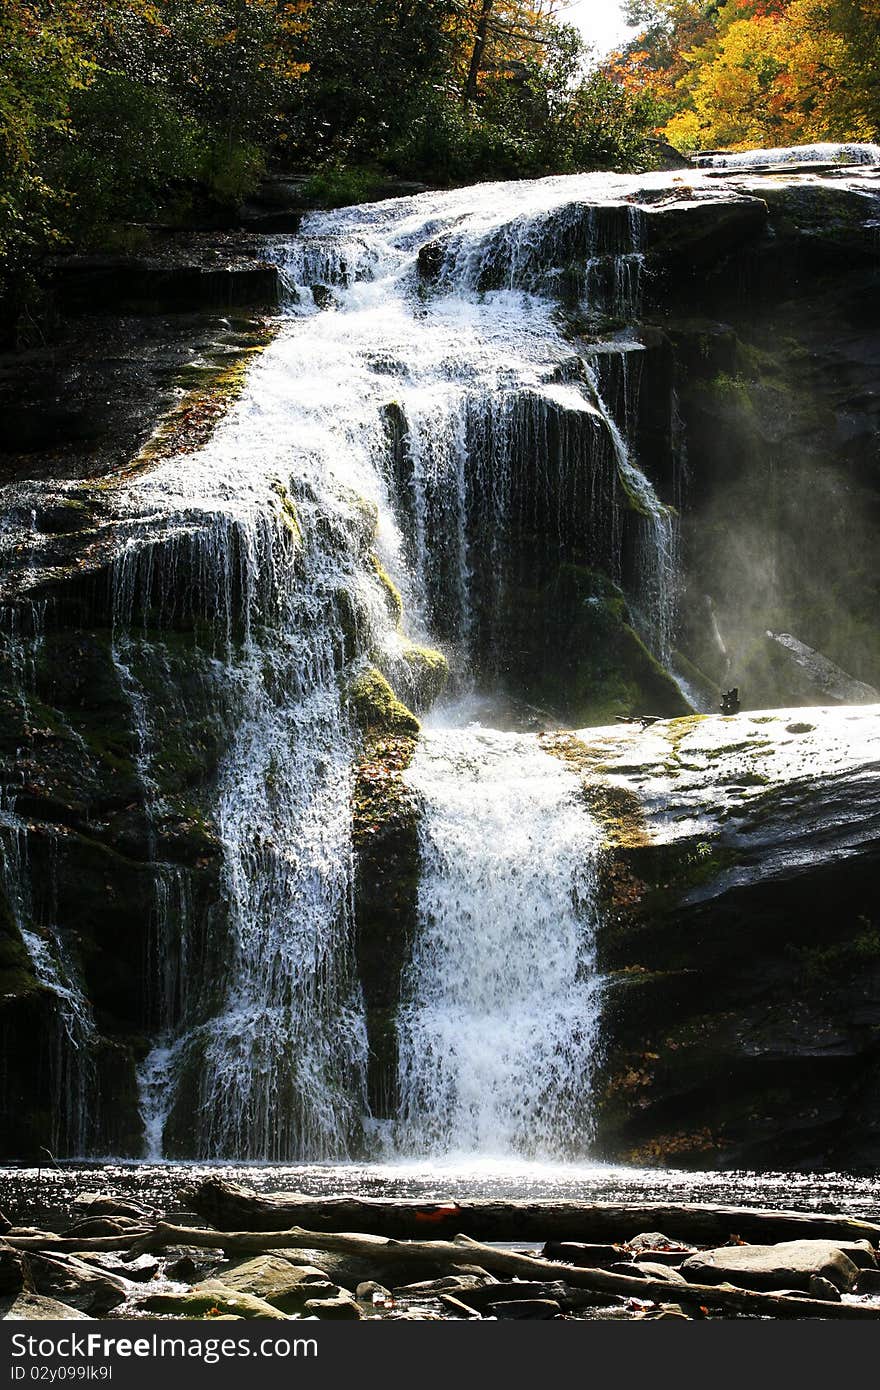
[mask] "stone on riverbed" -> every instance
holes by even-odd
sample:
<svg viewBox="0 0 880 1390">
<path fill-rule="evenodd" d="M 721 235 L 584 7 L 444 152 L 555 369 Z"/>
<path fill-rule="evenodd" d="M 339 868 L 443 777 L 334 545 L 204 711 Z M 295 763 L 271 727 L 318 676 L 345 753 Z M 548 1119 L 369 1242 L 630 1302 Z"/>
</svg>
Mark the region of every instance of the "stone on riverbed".
<svg viewBox="0 0 880 1390">
<path fill-rule="evenodd" d="M 647 1278 L 662 1280 L 671 1283 L 687 1284 L 688 1280 L 679 1270 L 658 1262 L 646 1261 L 640 1261 L 631 1268 L 633 1272 L 643 1273 Z"/>
<path fill-rule="evenodd" d="M 749 1245 L 733 1246 L 700 1252 L 690 1257 L 681 1267 L 682 1272 L 692 1283 L 715 1284 L 728 1281 L 741 1288 L 756 1290 L 777 1290 L 782 1288 L 809 1289 L 811 1279 L 816 1276 L 826 1279 L 843 1292 L 850 1292 L 856 1284 L 859 1274 L 858 1266 L 834 1242 L 802 1240 L 769 1245 Z"/>
<path fill-rule="evenodd" d="M 213 1275 L 224 1264 L 221 1252 L 195 1247 L 170 1247 L 165 1253 L 165 1273 L 167 1277 L 182 1283 L 193 1283 Z"/>
<path fill-rule="evenodd" d="M 34 1292 L 51 1297 L 91 1315 L 100 1315 L 124 1302 L 132 1286 L 127 1280 L 104 1270 L 100 1270 L 71 1255 L 55 1251 L 51 1254 L 29 1252 L 21 1259 L 25 1281 Z"/>
<path fill-rule="evenodd" d="M 338 1298 L 342 1292 L 339 1286 L 329 1281 L 325 1273 L 310 1265 L 293 1266 L 287 1260 L 268 1254 L 254 1258 L 225 1271 L 209 1281 L 211 1285 L 220 1284 L 232 1291 L 252 1295 L 265 1301 L 285 1313 L 301 1311 L 307 1301 L 326 1301 Z M 196 1285 L 196 1293 L 203 1286 Z"/>
<path fill-rule="evenodd" d="M 557 1317 L 561 1312 L 560 1303 L 549 1299 L 533 1299 L 506 1301 L 490 1304 L 487 1310 L 488 1314 L 502 1320 L 545 1320 Z"/>
<path fill-rule="evenodd" d="M 117 1252 L 83 1251 L 74 1253 L 75 1258 L 104 1271 L 140 1283 L 149 1281 L 160 1272 L 160 1262 L 157 1257 L 146 1254 L 131 1258 Z"/>
<path fill-rule="evenodd" d="M 17 1251 L 0 1241 L 0 1294 L 17 1293 L 22 1287 L 21 1258 Z"/>
<path fill-rule="evenodd" d="M 52 1320 L 93 1320 L 89 1315 L 52 1298 L 31 1292 L 21 1292 L 16 1298 L 0 1300 L 0 1320 Z"/>
<path fill-rule="evenodd" d="M 434 1298 L 446 1293 L 455 1295 L 481 1288 L 487 1285 L 494 1285 L 497 1291 L 499 1281 L 489 1274 L 474 1274 L 452 1275 L 431 1280 L 423 1281 L 393 1288 L 394 1299 L 419 1297 Z"/>
<path fill-rule="evenodd" d="M 286 1314 L 264 1300 L 249 1294 L 232 1290 L 217 1280 L 210 1280 L 189 1291 L 177 1293 L 156 1293 L 147 1296 L 140 1306 L 153 1313 L 196 1319 L 218 1314 L 232 1314 L 247 1319 L 287 1320 Z"/>
<path fill-rule="evenodd" d="M 328 1298 L 318 1297 L 307 1300 L 304 1305 L 304 1314 L 328 1320 L 356 1320 L 362 1318 L 362 1312 L 356 1301 L 351 1294 L 344 1290 L 339 1290 L 336 1296 Z"/>
</svg>

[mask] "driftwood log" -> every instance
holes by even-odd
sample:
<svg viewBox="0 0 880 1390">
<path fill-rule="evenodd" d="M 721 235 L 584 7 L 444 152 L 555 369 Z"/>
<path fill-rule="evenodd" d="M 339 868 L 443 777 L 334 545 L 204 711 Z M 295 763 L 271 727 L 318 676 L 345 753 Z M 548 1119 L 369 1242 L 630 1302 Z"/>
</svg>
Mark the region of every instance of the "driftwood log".
<svg viewBox="0 0 880 1390">
<path fill-rule="evenodd" d="M 710 1286 L 668 1281 L 581 1268 L 507 1251 L 459 1235 L 454 1241 L 398 1241 L 371 1235 L 314 1232 L 296 1228 L 281 1232 L 225 1232 L 176 1226 L 163 1222 L 134 1245 L 139 1254 L 179 1245 L 223 1249 L 228 1255 L 247 1255 L 275 1249 L 308 1249 L 374 1261 L 376 1265 L 398 1267 L 402 1279 L 414 1268 L 421 1272 L 429 1266 L 437 1276 L 458 1273 L 463 1265 L 477 1266 L 493 1274 L 540 1280 L 562 1281 L 574 1288 L 656 1302 L 676 1302 L 731 1313 L 765 1317 L 824 1318 L 855 1320 L 880 1320 L 880 1308 L 743 1290 L 728 1285 Z"/>
<path fill-rule="evenodd" d="M 570 1201 L 507 1201 L 480 1200 L 444 1203 L 352 1197 L 317 1198 L 293 1192 L 262 1196 L 239 1185 L 209 1178 L 185 1195 L 193 1210 L 218 1228 L 242 1231 L 280 1231 L 300 1226 L 315 1232 L 361 1232 L 403 1240 L 464 1235 L 491 1241 L 560 1239 L 590 1243 L 622 1242 L 642 1232 L 659 1231 L 671 1238 L 695 1245 L 721 1245 L 734 1235 L 750 1243 L 771 1243 L 794 1239 L 869 1240 L 873 1246 L 880 1245 L 880 1224 L 841 1216 L 716 1205 L 649 1203 L 645 1204 L 589 1203 Z"/>
</svg>

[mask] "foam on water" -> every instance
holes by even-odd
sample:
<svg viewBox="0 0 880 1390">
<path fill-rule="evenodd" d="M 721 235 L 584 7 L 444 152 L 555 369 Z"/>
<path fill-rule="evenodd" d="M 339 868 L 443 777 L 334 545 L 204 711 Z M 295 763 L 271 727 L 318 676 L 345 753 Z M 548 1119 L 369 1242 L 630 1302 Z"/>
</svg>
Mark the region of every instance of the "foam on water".
<svg viewBox="0 0 880 1390">
<path fill-rule="evenodd" d="M 591 1134 L 590 1081 L 597 1062 L 600 989 L 593 949 L 596 902 L 595 862 L 599 835 L 583 804 L 577 777 L 539 747 L 536 737 L 476 729 L 426 732 L 406 779 L 423 800 L 418 932 L 404 984 L 403 1005 L 398 1019 L 400 1114 L 396 1140 L 405 1152 L 567 1155 L 583 1152 Z"/>
</svg>

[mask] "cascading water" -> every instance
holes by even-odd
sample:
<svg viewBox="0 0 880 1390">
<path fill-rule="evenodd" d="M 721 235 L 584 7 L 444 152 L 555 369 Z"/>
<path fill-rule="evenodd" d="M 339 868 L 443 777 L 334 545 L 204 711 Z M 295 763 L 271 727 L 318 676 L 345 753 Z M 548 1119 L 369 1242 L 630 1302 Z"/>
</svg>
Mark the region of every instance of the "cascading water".
<svg viewBox="0 0 880 1390">
<path fill-rule="evenodd" d="M 591 1132 L 591 1079 L 598 1060 L 600 984 L 595 967 L 592 934 L 596 910 L 595 864 L 599 835 L 584 807 L 577 778 L 528 736 L 481 730 L 432 732 L 425 734 L 407 778 L 423 799 L 420 926 L 406 974 L 398 1024 L 400 1115 L 396 1141 L 406 1151 L 508 1153 L 557 1157 L 582 1152 Z"/>
<path fill-rule="evenodd" d="M 843 143 L 821 142 L 816 144 L 735 151 L 709 151 L 695 155 L 695 163 L 701 168 L 734 169 L 747 170 L 751 168 L 760 169 L 767 166 L 799 163 L 807 164 L 864 165 L 880 165 L 880 145 L 865 143 Z"/>
<path fill-rule="evenodd" d="M 343 1157 L 365 1146 L 367 1029 L 354 959 L 352 779 L 359 748 L 344 696 L 347 683 L 372 662 L 417 706 L 423 697 L 411 657 L 413 640 L 444 643 L 459 690 L 503 684 L 506 594 L 531 565 L 549 568 L 575 553 L 629 589 L 634 617 L 658 658 L 672 649 L 675 597 L 675 520 L 633 458 L 625 418 L 616 420 L 603 395 L 601 356 L 642 351 L 625 326 L 636 316 L 642 270 L 641 213 L 624 178 L 586 176 L 460 190 L 307 217 L 298 239 L 276 249 L 292 302 L 277 338 L 251 372 L 243 397 L 201 453 L 171 458 L 128 482 L 119 499 L 111 576 L 113 649 L 120 691 L 128 702 L 155 886 L 149 990 L 143 1007 L 152 1044 L 138 1071 L 147 1153 L 273 1159 Z M 424 807 L 419 923 L 399 1017 L 400 1144 L 574 1153 L 588 1141 L 599 997 L 592 956 L 596 836 L 572 774 L 525 735 L 430 731 L 407 776 Z M 195 907 L 186 868 L 164 860 L 162 771 L 182 631 L 196 654 L 187 673 L 186 702 L 201 705 L 216 763 L 195 813 L 210 822 L 220 851 L 216 903 Z M 400 590 L 406 631 L 388 594 Z M 625 531 L 636 563 L 623 564 Z"/>
</svg>

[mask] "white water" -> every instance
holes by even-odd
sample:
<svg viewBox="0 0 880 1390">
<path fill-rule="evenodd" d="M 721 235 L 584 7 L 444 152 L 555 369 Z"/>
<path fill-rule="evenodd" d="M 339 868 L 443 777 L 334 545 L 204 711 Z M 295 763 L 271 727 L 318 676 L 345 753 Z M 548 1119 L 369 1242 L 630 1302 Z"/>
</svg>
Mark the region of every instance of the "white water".
<svg viewBox="0 0 880 1390">
<path fill-rule="evenodd" d="M 293 300 L 278 337 L 252 369 L 243 397 L 201 452 L 167 460 L 131 482 L 121 500 L 113 578 L 114 653 L 138 738 L 136 761 L 159 860 L 162 804 L 153 773 L 174 701 L 147 691 L 165 667 L 164 629 L 195 627 L 220 755 L 207 808 L 220 840 L 219 903 L 198 926 L 179 868 L 157 863 L 152 1048 L 139 1070 L 146 1151 L 259 1159 L 346 1158 L 365 1144 L 367 1034 L 354 957 L 351 780 L 357 749 L 342 691 L 360 664 L 374 662 L 416 703 L 404 656 L 410 638 L 444 644 L 460 685 L 495 682 L 505 659 L 500 618 L 513 561 L 539 532 L 556 558 L 572 548 L 629 588 L 635 619 L 658 656 L 671 648 L 675 603 L 675 527 L 602 395 L 602 350 L 564 332 L 559 299 L 622 354 L 640 351 L 624 327 L 637 313 L 643 262 L 638 188 L 661 188 L 661 177 L 582 176 L 459 190 L 308 217 L 299 238 L 276 249 Z M 592 962 L 594 832 L 569 772 L 525 737 L 432 732 L 410 773 L 426 801 L 421 926 L 402 1015 L 400 1143 L 499 1152 L 581 1153 L 590 1133 L 589 1089 L 596 1051 L 598 997 Z M 389 612 L 373 552 L 404 595 L 405 631 Z M 637 563 L 623 572 L 624 531 Z"/>
<path fill-rule="evenodd" d="M 770 165 L 797 163 L 824 163 L 846 165 L 880 165 L 880 145 L 867 143 L 843 143 L 821 142 L 812 144 L 740 151 L 698 154 L 694 157 L 697 167 L 741 169 L 758 168 Z"/>
<path fill-rule="evenodd" d="M 594 963 L 593 934 L 597 908 L 595 874 L 598 833 L 583 804 L 578 778 L 538 745 L 536 737 L 474 729 L 426 732 L 406 779 L 424 801 L 421 835 L 420 927 L 405 980 L 399 1029 L 400 1149 L 412 1153 L 474 1153 L 567 1156 L 584 1152 L 591 1133 L 590 1086 L 597 1061 L 601 988 Z"/>
</svg>

